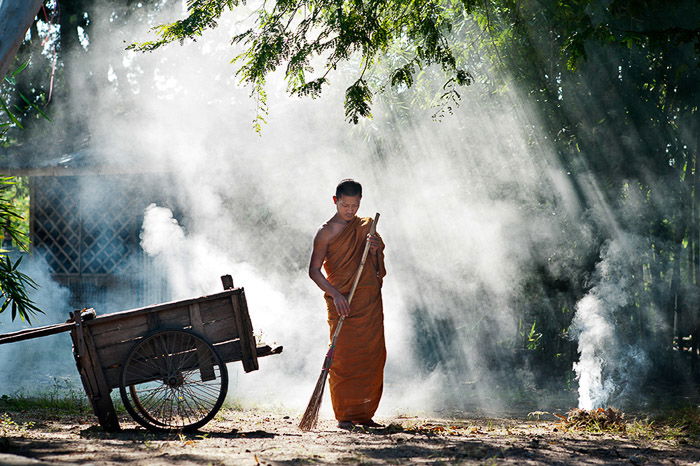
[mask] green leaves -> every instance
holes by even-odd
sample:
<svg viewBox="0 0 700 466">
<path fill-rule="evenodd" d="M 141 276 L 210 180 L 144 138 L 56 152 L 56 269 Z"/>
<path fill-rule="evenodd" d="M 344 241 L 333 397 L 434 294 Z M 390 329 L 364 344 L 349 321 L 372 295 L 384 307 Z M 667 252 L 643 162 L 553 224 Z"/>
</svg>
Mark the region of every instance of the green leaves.
<svg viewBox="0 0 700 466">
<path fill-rule="evenodd" d="M 19 271 L 22 256 L 13 261 L 8 254 L 8 250 L 0 249 L 0 314 L 10 308 L 12 320 L 18 317 L 22 320 L 30 323 L 30 316 L 42 312 L 32 301 L 28 296 L 27 289 L 36 288 L 36 283 L 25 274 Z M 20 249 L 27 249 L 28 241 L 25 231 L 26 226 L 20 213 L 24 210 L 28 213 L 28 194 L 26 185 L 12 177 L 0 176 L 0 229 L 2 233 L 3 240 L 8 239 Z M 7 120 L 0 123 L 0 142 L 7 145 L 7 131 L 13 127 L 24 129 L 22 118 L 27 116 L 27 112 L 32 109 L 36 111 L 38 115 L 48 120 L 49 116 L 27 96 L 15 88 L 17 98 L 15 103 L 8 104 L 4 97 L 0 94 L 0 115 L 4 115 Z M 3 82 L 16 88 L 16 77 L 28 67 L 29 60 L 4 77 Z"/>
<path fill-rule="evenodd" d="M 299 96 L 309 96 L 312 98 L 316 98 L 320 96 L 323 84 L 327 84 L 327 80 L 324 76 L 315 80 L 307 82 L 303 82 L 299 87 L 292 89 L 292 93 Z"/>
<path fill-rule="evenodd" d="M 6 143 L 7 133 L 11 128 L 15 127 L 21 129 L 25 127 L 22 121 L 30 113 L 29 110 L 35 110 L 39 116 L 50 121 L 50 116 L 28 97 L 17 89 L 17 83 L 16 79 L 19 74 L 27 68 L 30 62 L 26 61 L 14 70 L 4 77 L 4 83 L 14 89 L 17 97 L 21 102 L 17 101 L 14 103 L 9 103 L 0 92 L 0 115 L 4 115 L 8 120 L 0 123 L 0 143 Z M 42 100 L 44 96 L 41 94 L 32 98 L 35 100 Z M 25 106 L 20 106 L 22 101 Z"/>
<path fill-rule="evenodd" d="M 253 27 L 234 36 L 231 43 L 244 45 L 244 51 L 232 60 L 240 65 L 237 74 L 243 83 L 250 85 L 259 107 L 258 116 L 265 112 L 266 98 L 263 85 L 266 76 L 284 65 L 289 93 L 300 96 L 318 97 L 329 82 L 328 77 L 342 63 L 359 63 L 356 81 L 346 89 L 345 116 L 349 122 L 358 123 L 359 119 L 371 117 L 372 95 L 385 87 L 376 80 L 368 80 L 364 77 L 375 70 L 380 55 L 397 46 L 409 49 L 415 58 L 391 71 L 387 77 L 392 86 L 412 86 L 416 72 L 426 66 L 436 64 L 445 72 L 446 80 L 460 86 L 471 83 L 468 73 L 457 66 L 457 61 L 446 36 L 452 29 L 451 15 L 453 6 L 446 2 L 431 0 L 283 0 L 270 5 L 264 3 L 254 11 L 255 23 Z M 238 1 L 210 0 L 189 1 L 187 18 L 154 28 L 159 40 L 129 45 L 130 50 L 151 51 L 171 42 L 197 38 L 207 29 L 215 27 L 222 13 L 239 5 Z M 318 60 L 323 63 L 316 69 L 309 64 Z M 254 127 L 259 128 L 260 119 L 256 117 Z"/>
<path fill-rule="evenodd" d="M 7 104 L 4 99 L 0 95 L 0 106 L 5 114 L 10 120 L 14 125 L 21 129 L 23 129 L 23 125 L 22 124 L 13 112 L 9 109 Z"/>
<path fill-rule="evenodd" d="M 30 315 L 43 311 L 36 307 L 27 294 L 27 288 L 36 288 L 36 283 L 30 278 L 19 270 L 19 266 L 22 261 L 22 256 L 13 262 L 5 250 L 0 250 L 0 294 L 4 300 L 0 306 L 0 313 L 10 308 L 12 312 L 12 321 L 18 316 L 22 320 L 30 322 Z M 0 177 L 0 219 L 4 219 L 3 236 L 9 236 L 15 244 L 24 249 L 27 247 L 27 237 L 13 220 L 21 218 L 12 199 L 17 183 L 13 177 Z"/>
<path fill-rule="evenodd" d="M 370 105 L 372 100 L 372 93 L 364 80 L 365 79 L 359 79 L 353 84 L 347 88 L 344 106 L 345 106 L 345 116 L 347 121 L 356 124 L 358 123 L 360 117 L 371 117 Z"/>
<path fill-rule="evenodd" d="M 21 65 L 15 70 L 11 73 L 11 78 L 14 78 L 19 74 L 29 65 L 29 61 L 27 61 Z"/>
<path fill-rule="evenodd" d="M 189 0 L 187 5 L 188 11 L 188 15 L 185 19 L 177 21 L 173 23 L 154 27 L 153 29 L 160 38 L 159 40 L 139 43 L 134 43 L 128 46 L 127 49 L 145 52 L 153 51 L 162 46 L 174 41 L 179 41 L 181 44 L 186 38 L 190 38 L 194 40 L 202 35 L 205 30 L 215 28 L 218 24 L 218 19 L 226 9 L 232 9 L 242 3 L 236 0 Z"/>
<path fill-rule="evenodd" d="M 391 86 L 396 87 L 403 85 L 409 88 L 413 85 L 414 79 L 413 80 L 414 71 L 415 67 L 413 62 L 410 62 L 405 65 L 394 70 L 391 76 Z"/>
<path fill-rule="evenodd" d="M 5 250 L 0 250 L 0 294 L 3 299 L 0 309 L 0 313 L 9 308 L 11 309 L 11 317 L 13 321 L 18 315 L 21 320 L 30 322 L 30 315 L 43 312 L 36 307 L 27 294 L 27 288 L 36 288 L 36 283 L 25 274 L 19 271 L 19 267 L 22 257 L 13 262 Z M 5 220 L 2 226 L 3 236 L 9 236 L 15 244 L 24 249 L 27 247 L 27 237 L 19 228 L 18 224 L 12 220 L 21 218 L 12 199 L 17 183 L 13 177 L 0 177 L 0 219 Z"/>
<path fill-rule="evenodd" d="M 31 323 L 30 316 L 39 313 L 43 313 L 31 300 L 27 293 L 27 288 L 37 288 L 36 284 L 29 276 L 17 270 L 23 258 L 21 257 L 14 262 L 6 255 L 0 257 L 0 275 L 1 293 L 4 300 L 0 306 L 0 314 L 10 307 L 12 320 L 19 316 L 21 320 Z"/>
</svg>

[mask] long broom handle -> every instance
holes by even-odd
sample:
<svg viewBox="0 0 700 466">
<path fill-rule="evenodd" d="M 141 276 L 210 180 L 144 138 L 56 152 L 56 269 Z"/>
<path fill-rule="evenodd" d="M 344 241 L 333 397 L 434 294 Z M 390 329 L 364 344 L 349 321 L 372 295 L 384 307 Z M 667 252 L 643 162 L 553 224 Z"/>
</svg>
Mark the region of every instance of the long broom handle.
<svg viewBox="0 0 700 466">
<path fill-rule="evenodd" d="M 348 302 L 349 306 L 352 301 L 369 252 L 370 246 L 369 240 L 367 239 L 359 267 L 355 275 L 354 281 L 348 298 Z M 329 370 L 333 357 L 333 352 L 339 334 L 344 322 L 346 316 L 341 316 L 333 335 L 328 353 L 324 362 L 323 370 Z M 370 228 L 369 235 L 374 235 L 376 232 L 376 226 L 379 220 L 380 214 L 376 212 L 374 220 Z"/>
</svg>

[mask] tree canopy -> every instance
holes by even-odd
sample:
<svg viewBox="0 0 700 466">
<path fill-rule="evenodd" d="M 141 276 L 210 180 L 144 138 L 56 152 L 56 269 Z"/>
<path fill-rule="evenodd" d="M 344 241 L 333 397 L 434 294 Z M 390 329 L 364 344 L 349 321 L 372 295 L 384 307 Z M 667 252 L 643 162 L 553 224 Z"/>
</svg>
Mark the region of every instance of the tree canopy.
<svg viewBox="0 0 700 466">
<path fill-rule="evenodd" d="M 389 81 L 391 86 L 411 86 L 417 69 L 436 64 L 446 73 L 446 84 L 453 81 L 459 85 L 470 84 L 472 76 L 459 65 L 448 38 L 453 25 L 446 16 L 444 7 L 438 2 L 426 0 L 412 1 L 397 0 L 345 1 L 319 1 L 294 0 L 274 2 L 271 6 L 265 3 L 256 10 L 254 25 L 232 37 L 232 43 L 244 45 L 244 51 L 233 59 L 240 64 L 238 74 L 242 81 L 251 85 L 264 113 L 266 99 L 264 87 L 266 77 L 282 65 L 290 93 L 302 96 L 318 97 L 333 71 L 342 63 L 359 58 L 355 79 L 345 92 L 345 117 L 354 124 L 362 117 L 370 117 L 372 97 L 377 90 L 369 86 L 366 76 L 382 55 L 398 44 L 403 44 L 411 51 L 403 63 L 391 70 Z M 239 7 L 242 3 L 234 0 L 188 1 L 188 16 L 184 19 L 154 28 L 160 37 L 155 41 L 131 45 L 136 50 L 151 51 L 171 42 L 198 38 L 205 30 L 215 27 L 221 15 L 228 9 Z M 320 58 L 322 65 L 313 65 Z"/>
<path fill-rule="evenodd" d="M 527 29 L 535 24 L 545 26 L 539 39 L 545 38 L 557 47 L 558 55 L 551 64 L 562 62 L 568 70 L 574 70 L 587 56 L 586 43 L 594 42 L 653 50 L 668 45 L 693 44 L 696 54 L 700 51 L 700 29 L 692 23 L 681 25 L 684 14 L 694 11 L 691 2 L 674 2 L 676 9 L 659 0 L 596 2 L 588 0 L 536 1 L 485 0 L 283 0 L 255 6 L 253 24 L 232 37 L 232 43 L 243 45 L 243 52 L 232 59 L 240 65 L 237 72 L 243 82 L 251 85 L 260 105 L 262 120 L 266 111 L 265 78 L 281 66 L 291 94 L 318 97 L 332 74 L 342 62 L 353 61 L 356 67 L 355 78 L 345 91 L 345 117 L 353 123 L 371 115 L 372 96 L 387 85 L 412 87 L 418 71 L 436 64 L 445 72 L 444 89 L 451 91 L 450 84 L 469 85 L 474 78 L 464 66 L 464 38 L 460 34 L 466 21 L 474 21 L 498 43 L 495 52 L 531 37 Z M 236 0 L 189 0 L 185 19 L 154 27 L 158 40 L 134 44 L 130 48 L 142 51 L 151 51 L 169 43 L 198 38 L 208 29 L 214 28 L 225 11 L 239 8 L 246 3 Z M 401 50 L 401 58 L 391 65 L 382 84 L 372 87 L 366 77 L 390 52 Z"/>
</svg>

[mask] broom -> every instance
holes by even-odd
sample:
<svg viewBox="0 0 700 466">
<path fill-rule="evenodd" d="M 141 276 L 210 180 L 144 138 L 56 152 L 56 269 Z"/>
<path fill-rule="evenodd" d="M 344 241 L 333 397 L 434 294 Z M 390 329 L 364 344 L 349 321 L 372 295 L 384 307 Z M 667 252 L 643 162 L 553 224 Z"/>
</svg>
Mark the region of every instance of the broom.
<svg viewBox="0 0 700 466">
<path fill-rule="evenodd" d="M 305 412 L 298 427 L 305 432 L 316 428 L 326 382 L 329 370 L 333 361 L 334 351 L 337 339 L 344 322 L 345 316 L 341 316 L 332 337 L 330 346 L 325 358 L 321 373 L 317 382 L 315 388 Z M 354 279 L 348 299 L 348 303 L 351 303 L 368 255 L 370 245 L 368 240 L 365 246 L 360 264 L 356 273 Z M 372 235 L 376 233 L 376 227 L 380 214 L 376 213 L 374 220 L 370 228 L 369 234 Z"/>
</svg>

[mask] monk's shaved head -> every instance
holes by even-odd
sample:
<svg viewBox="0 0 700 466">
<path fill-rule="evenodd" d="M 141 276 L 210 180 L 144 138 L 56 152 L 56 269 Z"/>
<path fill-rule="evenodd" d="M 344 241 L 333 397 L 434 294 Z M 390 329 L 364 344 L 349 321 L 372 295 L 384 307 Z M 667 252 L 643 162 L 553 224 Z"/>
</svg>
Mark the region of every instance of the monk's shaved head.
<svg viewBox="0 0 700 466">
<path fill-rule="evenodd" d="M 347 196 L 362 196 L 362 188 L 361 184 L 352 179 L 344 179 L 337 185 L 336 190 L 335 197 L 339 198 L 344 195 Z"/>
</svg>

